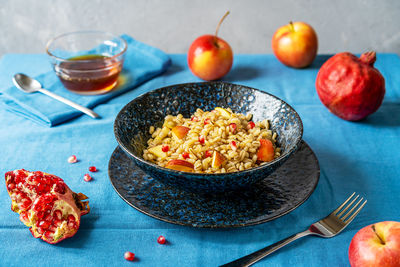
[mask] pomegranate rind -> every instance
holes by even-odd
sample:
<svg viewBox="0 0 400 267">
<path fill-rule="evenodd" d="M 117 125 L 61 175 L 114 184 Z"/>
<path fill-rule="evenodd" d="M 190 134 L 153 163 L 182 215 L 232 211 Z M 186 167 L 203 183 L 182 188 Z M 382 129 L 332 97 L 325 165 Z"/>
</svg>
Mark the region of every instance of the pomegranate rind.
<svg viewBox="0 0 400 267">
<path fill-rule="evenodd" d="M 80 225 L 80 217 L 90 212 L 90 208 L 87 201 L 88 197 L 81 193 L 75 193 L 68 187 L 62 179 L 54 175 L 41 172 L 30 172 L 23 169 L 7 172 L 5 176 L 7 191 L 12 201 L 11 208 L 14 212 L 20 214 L 20 219 L 29 229 L 35 238 L 40 238 L 49 243 L 54 244 L 59 242 L 76 234 Z M 60 216 L 60 220 L 54 217 L 55 211 Z M 71 217 L 71 222 L 66 219 Z"/>
</svg>

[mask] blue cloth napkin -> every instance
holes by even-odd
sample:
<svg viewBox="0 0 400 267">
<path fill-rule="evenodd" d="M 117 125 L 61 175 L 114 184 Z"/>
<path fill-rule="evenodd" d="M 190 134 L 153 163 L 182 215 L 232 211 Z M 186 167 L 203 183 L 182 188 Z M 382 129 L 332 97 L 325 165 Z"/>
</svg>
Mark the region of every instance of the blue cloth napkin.
<svg viewBox="0 0 400 267">
<path fill-rule="evenodd" d="M 82 96 L 68 91 L 59 80 L 55 73 L 51 71 L 40 75 L 34 78 L 40 81 L 44 88 L 81 105 L 90 108 L 92 108 L 116 96 L 126 92 L 162 73 L 170 66 L 171 62 L 169 56 L 160 50 L 140 42 L 127 35 L 120 36 L 128 42 L 128 48 L 126 54 L 122 73 L 123 83 L 107 94 L 94 96 Z M 25 117 L 43 125 L 51 127 L 62 123 L 83 114 L 79 111 L 52 98 L 41 93 L 26 94 L 13 86 L 3 91 L 0 91 L 0 101 L 8 111 Z"/>
</svg>

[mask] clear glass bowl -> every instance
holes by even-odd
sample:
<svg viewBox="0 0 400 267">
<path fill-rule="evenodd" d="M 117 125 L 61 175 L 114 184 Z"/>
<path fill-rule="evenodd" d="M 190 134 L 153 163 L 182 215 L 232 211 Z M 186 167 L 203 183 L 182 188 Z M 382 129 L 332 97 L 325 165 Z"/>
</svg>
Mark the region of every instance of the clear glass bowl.
<svg viewBox="0 0 400 267">
<path fill-rule="evenodd" d="M 66 33 L 56 37 L 49 41 L 46 47 L 46 53 L 50 56 L 52 65 L 56 74 L 67 89 L 75 93 L 86 95 L 102 94 L 111 91 L 118 83 L 118 78 L 123 66 L 124 56 L 127 49 L 127 44 L 125 40 L 118 36 L 109 33 L 98 31 L 80 31 L 76 32 Z"/>
</svg>

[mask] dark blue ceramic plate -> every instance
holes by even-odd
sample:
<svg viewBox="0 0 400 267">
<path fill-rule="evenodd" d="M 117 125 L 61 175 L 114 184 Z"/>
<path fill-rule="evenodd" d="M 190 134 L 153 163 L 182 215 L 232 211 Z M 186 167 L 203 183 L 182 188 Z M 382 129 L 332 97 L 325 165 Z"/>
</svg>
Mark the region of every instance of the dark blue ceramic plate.
<svg viewBox="0 0 400 267">
<path fill-rule="evenodd" d="M 109 177 L 114 188 L 123 200 L 136 209 L 145 214 L 160 220 L 175 224 L 206 228 L 221 228 L 246 226 L 258 224 L 269 221 L 288 213 L 303 203 L 313 192 L 319 180 L 320 171 L 317 158 L 309 146 L 303 140 L 298 151 L 289 158 L 280 168 L 263 180 L 244 190 L 232 193 L 204 194 L 197 194 L 161 183 L 144 173 L 121 148 L 117 147 L 111 157 L 109 164 Z"/>
<path fill-rule="evenodd" d="M 296 151 L 302 139 L 303 129 L 302 121 L 296 111 L 284 101 L 272 95 L 254 88 L 222 82 L 205 82 L 199 83 L 178 84 L 157 89 L 139 96 L 126 105 L 119 113 L 115 119 L 114 128 L 115 137 L 119 145 L 135 163 L 139 167 L 146 173 L 164 183 L 200 193 L 207 193 L 225 191 L 230 191 L 243 188 L 264 178 L 275 171 L 280 166 Z M 214 174 L 183 172 L 164 168 L 143 159 L 143 150 L 147 145 L 147 141 L 150 137 L 148 130 L 151 125 L 161 125 L 166 114 L 175 115 L 180 113 L 185 117 L 189 117 L 199 108 L 209 111 L 216 107 L 230 107 L 234 112 L 247 114 L 252 112 L 254 121 L 260 121 L 266 119 L 270 120 L 272 130 L 278 134 L 277 141 L 282 150 L 281 156 L 261 166 L 238 172 Z"/>
</svg>

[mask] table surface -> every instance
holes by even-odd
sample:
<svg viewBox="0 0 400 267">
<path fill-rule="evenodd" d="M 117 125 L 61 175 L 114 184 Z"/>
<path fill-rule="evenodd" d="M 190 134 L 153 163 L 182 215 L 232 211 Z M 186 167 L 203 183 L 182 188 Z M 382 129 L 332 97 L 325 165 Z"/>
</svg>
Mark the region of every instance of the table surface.
<svg viewBox="0 0 400 267">
<path fill-rule="evenodd" d="M 107 172 L 108 161 L 117 144 L 113 134 L 113 123 L 116 115 L 123 106 L 137 96 L 153 89 L 176 83 L 199 81 L 188 69 L 185 55 L 171 55 L 173 63 L 166 73 L 125 94 L 95 108 L 95 112 L 101 114 L 102 120 L 93 120 L 86 115 L 50 129 L 0 109 L 1 130 L 0 135 L 0 170 L 4 173 L 13 169 L 42 170 L 62 177 L 73 190 L 84 193 L 90 197 L 91 212 L 82 218 L 81 227 L 75 236 L 56 245 L 51 245 L 34 238 L 10 208 L 11 203 L 3 181 L 0 186 L 0 265 L 33 266 L 72 266 L 216 266 L 230 261 L 305 229 L 316 220 L 326 215 L 354 191 L 368 199 L 367 205 L 343 233 L 331 239 L 308 237 L 298 240 L 260 262 L 256 266 L 348 266 L 348 246 L 353 236 L 360 228 L 375 222 L 389 220 L 400 221 L 400 115 L 400 58 L 393 54 L 378 54 L 376 65 L 386 79 L 386 94 L 383 104 L 375 114 L 360 122 L 350 122 L 342 120 L 331 114 L 320 102 L 314 84 L 318 69 L 330 56 L 319 55 L 312 66 L 306 69 L 291 69 L 280 64 L 273 55 L 236 55 L 233 70 L 222 80 L 258 88 L 273 94 L 284 100 L 294 107 L 302 118 L 304 126 L 304 139 L 311 147 L 318 157 L 321 169 L 320 181 L 315 191 L 305 203 L 291 213 L 272 221 L 256 226 L 232 229 L 197 229 L 169 224 L 149 217 L 132 208 L 122 200 L 112 188 Z M 35 75 L 51 70 L 45 55 L 6 55 L 14 58 L 14 64 L 0 64 L 0 90 L 10 86 L 12 74 L 19 72 Z M 94 180 L 89 183 L 83 182 L 83 175 L 92 164 L 100 170 L 93 174 Z M 134 264 L 123 259 L 124 251 L 133 251 L 138 259 Z M 159 235 L 163 235 L 169 240 L 169 245 L 160 245 L 155 241 Z M 81 160 L 75 164 L 67 164 L 67 158 L 74 153 Z"/>
</svg>

